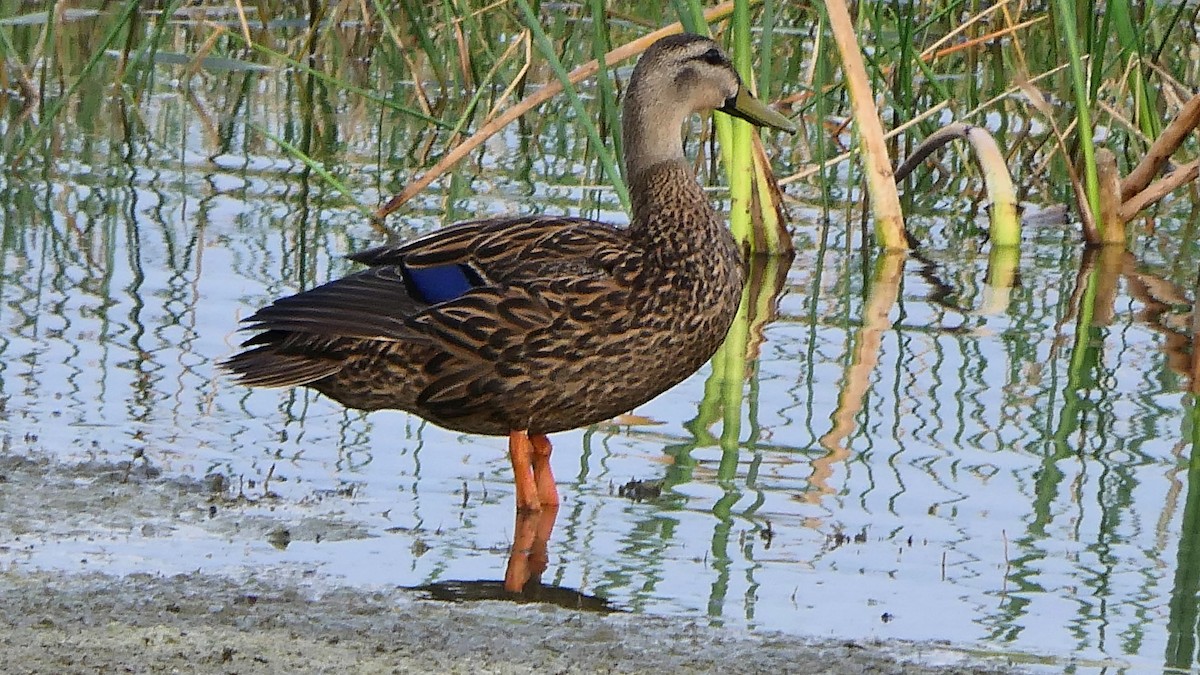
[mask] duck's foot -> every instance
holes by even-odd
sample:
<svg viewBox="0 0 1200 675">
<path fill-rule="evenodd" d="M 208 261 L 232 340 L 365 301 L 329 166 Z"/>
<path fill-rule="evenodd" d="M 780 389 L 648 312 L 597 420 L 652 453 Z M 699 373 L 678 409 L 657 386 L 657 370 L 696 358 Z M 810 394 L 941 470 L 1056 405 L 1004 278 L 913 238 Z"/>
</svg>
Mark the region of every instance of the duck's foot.
<svg viewBox="0 0 1200 675">
<path fill-rule="evenodd" d="M 504 584 L 505 590 L 516 593 L 529 589 L 531 584 L 540 584 L 541 575 L 548 566 L 548 557 L 547 546 L 555 521 L 557 513 L 557 507 L 549 507 L 536 512 L 530 511 L 518 511 L 516 515 L 513 544 L 506 568 Z"/>
</svg>

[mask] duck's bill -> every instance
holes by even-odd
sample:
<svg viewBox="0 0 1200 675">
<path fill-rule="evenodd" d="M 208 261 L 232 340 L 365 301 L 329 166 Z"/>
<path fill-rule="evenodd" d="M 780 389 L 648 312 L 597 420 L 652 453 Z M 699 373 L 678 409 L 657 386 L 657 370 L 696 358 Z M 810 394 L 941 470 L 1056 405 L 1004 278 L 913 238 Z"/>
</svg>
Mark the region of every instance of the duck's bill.
<svg viewBox="0 0 1200 675">
<path fill-rule="evenodd" d="M 757 126 L 768 126 L 792 133 L 797 131 L 796 125 L 789 119 L 760 101 L 751 94 L 747 88 L 742 87 L 737 95 L 727 100 L 725 105 L 717 110 L 747 121 Z"/>
</svg>

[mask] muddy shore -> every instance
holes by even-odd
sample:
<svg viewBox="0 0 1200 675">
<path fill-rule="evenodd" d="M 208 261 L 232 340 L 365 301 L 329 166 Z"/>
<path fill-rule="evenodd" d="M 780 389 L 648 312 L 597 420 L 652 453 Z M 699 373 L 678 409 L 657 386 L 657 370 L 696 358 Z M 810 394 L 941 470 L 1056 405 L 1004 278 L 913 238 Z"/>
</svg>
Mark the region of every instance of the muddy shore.
<svg viewBox="0 0 1200 675">
<path fill-rule="evenodd" d="M 321 576 L 284 569 L 263 569 L 243 578 L 197 573 L 166 575 L 151 570 L 118 576 L 95 570 L 39 569 L 24 553 L 53 537 L 86 537 L 90 529 L 150 528 L 150 536 L 171 537 L 172 527 L 162 514 L 184 519 L 205 512 L 221 487 L 209 481 L 166 476 L 144 462 L 59 464 L 36 456 L 2 455 L 0 467 L 0 673 L 147 672 L 315 672 L 582 673 L 607 672 L 982 673 L 1016 672 L 1003 658 L 987 659 L 942 645 L 811 640 L 788 635 L 719 629 L 680 619 L 618 613 L 601 614 L 545 605 L 487 601 L 467 603 L 435 602 L 406 589 L 345 587 Z"/>
</svg>

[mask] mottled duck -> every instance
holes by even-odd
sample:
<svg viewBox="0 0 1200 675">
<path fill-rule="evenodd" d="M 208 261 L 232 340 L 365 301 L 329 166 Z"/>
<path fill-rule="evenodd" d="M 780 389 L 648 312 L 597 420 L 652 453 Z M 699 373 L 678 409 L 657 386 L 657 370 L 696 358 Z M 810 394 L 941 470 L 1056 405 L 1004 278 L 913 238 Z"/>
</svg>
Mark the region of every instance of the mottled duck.
<svg viewBox="0 0 1200 675">
<path fill-rule="evenodd" d="M 559 499 L 550 466 L 550 434 L 603 421 L 643 404 L 689 376 L 712 356 L 725 337 L 737 309 L 743 284 L 742 257 L 727 227 L 710 206 L 684 155 L 681 128 L 694 113 L 715 109 L 759 125 L 794 131 L 792 122 L 755 99 L 742 84 L 728 58 L 714 41 L 695 35 L 677 35 L 658 40 L 640 58 L 629 81 L 622 111 L 626 177 L 632 200 L 632 219 L 626 227 L 576 217 L 534 216 L 481 219 L 459 223 L 405 243 L 374 248 L 350 256 L 366 269 L 310 290 L 277 300 L 246 319 L 245 329 L 257 331 L 224 365 L 247 385 L 273 387 L 308 386 L 353 409 L 402 409 L 449 429 L 467 433 L 508 436 L 518 512 L 555 507 Z"/>
</svg>

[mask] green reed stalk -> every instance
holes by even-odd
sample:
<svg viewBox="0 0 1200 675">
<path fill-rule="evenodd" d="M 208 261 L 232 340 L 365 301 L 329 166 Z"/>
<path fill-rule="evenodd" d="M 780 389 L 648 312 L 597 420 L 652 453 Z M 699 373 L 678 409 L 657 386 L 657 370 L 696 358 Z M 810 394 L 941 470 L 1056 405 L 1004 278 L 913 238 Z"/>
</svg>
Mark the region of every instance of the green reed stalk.
<svg viewBox="0 0 1200 675">
<path fill-rule="evenodd" d="M 1189 8 L 1188 3 L 1181 2 L 1175 3 L 1175 7 L 1170 18 L 1160 27 L 1161 31 L 1161 38 L 1151 54 L 1147 56 L 1151 63 L 1159 63 L 1163 52 L 1167 47 L 1169 43 L 1169 39 L 1177 27 L 1181 25 L 1181 20 L 1185 11 Z M 1194 20 L 1197 14 L 1200 14 L 1200 7 L 1193 14 Z"/>
<path fill-rule="evenodd" d="M 703 9 L 698 0 L 673 0 L 673 4 L 681 24 L 687 32 L 696 34 L 709 35 L 707 24 L 703 13 Z"/>
<path fill-rule="evenodd" d="M 569 75 L 558 56 L 550 39 L 542 28 L 538 17 L 526 0 L 516 0 L 524 17 L 526 26 L 530 31 L 535 44 L 558 78 L 577 118 L 577 122 L 582 126 L 597 154 L 604 170 L 626 212 L 632 213 L 631 202 L 626 184 L 623 179 L 613 152 L 603 141 L 595 124 L 570 80 Z"/>
<path fill-rule="evenodd" d="M 749 244 L 753 247 L 752 193 L 753 165 L 752 126 L 743 120 L 721 116 L 725 121 L 723 133 L 719 133 L 719 139 L 730 190 L 730 227 L 736 241 L 744 245 Z M 733 42 L 733 62 L 745 86 L 750 86 L 752 75 L 751 60 L 749 3 L 744 0 L 735 2 L 732 18 Z"/>
<path fill-rule="evenodd" d="M 757 81 L 757 96 L 763 100 L 770 100 L 771 86 L 773 82 L 774 51 L 775 43 L 776 5 L 775 0 L 764 0 L 760 22 L 760 35 L 758 46 L 760 64 Z"/>
<path fill-rule="evenodd" d="M 735 239 L 753 252 L 778 253 L 792 250 L 791 241 L 784 239 L 785 235 L 779 221 L 769 186 L 771 178 L 768 169 L 755 158 L 755 129 L 747 122 L 724 115 L 713 115 L 713 127 L 719 143 L 722 162 L 726 172 L 730 193 L 730 229 Z M 733 62 L 745 87 L 753 85 L 753 51 L 750 14 L 751 0 L 735 0 L 731 22 L 733 37 Z M 674 2 L 682 25 L 690 32 L 711 36 L 699 0 L 690 0 L 685 8 L 680 1 Z M 758 215 L 762 223 L 762 236 L 756 236 L 754 215 Z M 759 200 L 755 201 L 757 185 Z"/>
<path fill-rule="evenodd" d="M 1084 186 L 1087 202 L 1079 207 L 1089 209 L 1095 220 L 1099 220 L 1100 209 L 1099 180 L 1096 162 L 1096 154 L 1090 108 L 1089 84 L 1084 70 L 1082 56 L 1078 42 L 1075 8 L 1072 0 L 1053 0 L 1059 24 L 1068 52 L 1072 84 L 1076 102 L 1077 132 L 1083 157 Z M 1097 226 L 1102 232 L 1103 224 L 1097 221 Z"/>
<path fill-rule="evenodd" d="M 1122 65 L 1128 65 L 1131 60 L 1137 59 L 1136 67 L 1130 70 L 1128 83 L 1133 97 L 1136 110 L 1136 122 L 1143 134 L 1152 139 L 1157 137 L 1161 132 L 1162 124 L 1158 114 L 1158 106 L 1156 90 L 1145 78 L 1145 46 L 1141 38 L 1141 28 L 1135 24 L 1134 9 L 1127 0 L 1109 0 L 1104 17 L 1106 21 L 1110 20 L 1115 31 L 1121 48 Z M 1146 11 L 1152 11 L 1147 6 Z"/>
<path fill-rule="evenodd" d="M 811 142 L 815 147 L 816 157 L 820 159 L 818 182 L 822 212 L 826 219 L 830 218 L 833 204 L 833 191 L 837 181 L 834 166 L 827 160 L 836 153 L 827 134 L 823 130 L 819 130 Z M 833 74 L 833 62 L 828 40 L 822 38 L 814 48 L 812 81 L 809 86 L 816 92 L 824 92 L 832 90 L 838 85 Z M 828 120 L 835 114 L 835 105 L 832 95 L 817 95 L 812 104 L 812 114 L 816 120 Z M 818 34 L 823 35 L 827 32 L 823 16 Z M 828 228 L 823 228 L 822 243 L 827 240 Z"/>
<path fill-rule="evenodd" d="M 426 20 L 428 11 L 421 7 L 422 3 L 416 3 L 412 0 L 402 0 L 401 5 L 412 28 L 411 34 L 416 38 L 422 50 L 426 55 L 437 79 L 440 87 L 445 88 L 449 80 L 444 63 L 440 57 L 441 53 L 435 44 Z M 389 16 L 389 11 L 380 0 L 374 0 L 377 15 L 382 18 Z"/>
<path fill-rule="evenodd" d="M 154 70 L 151 66 L 155 56 L 159 50 L 171 21 L 156 21 L 150 36 L 143 42 L 133 59 L 134 63 L 148 65 L 139 69 L 127 69 L 124 74 L 126 81 L 130 81 L 131 74 L 136 72 L 140 75 L 134 80 L 132 95 L 135 100 L 141 102 L 142 94 L 149 89 Z M 173 0 L 163 7 L 161 16 L 166 17 L 173 16 L 185 0 Z"/>
</svg>

